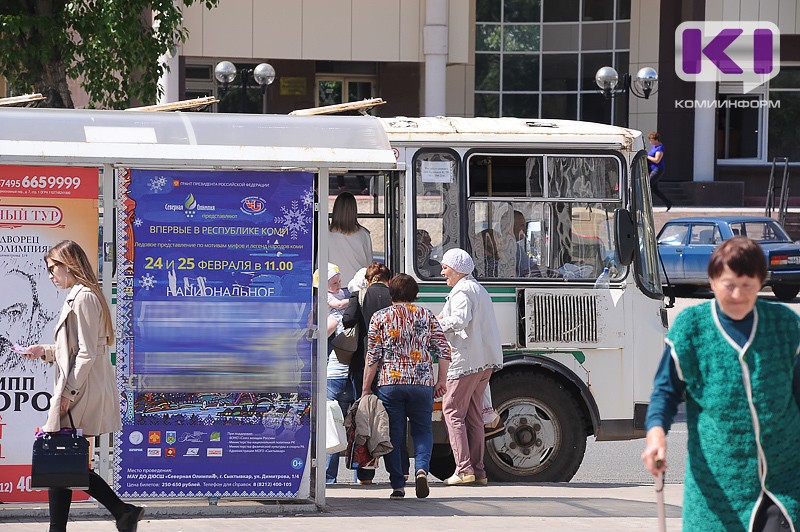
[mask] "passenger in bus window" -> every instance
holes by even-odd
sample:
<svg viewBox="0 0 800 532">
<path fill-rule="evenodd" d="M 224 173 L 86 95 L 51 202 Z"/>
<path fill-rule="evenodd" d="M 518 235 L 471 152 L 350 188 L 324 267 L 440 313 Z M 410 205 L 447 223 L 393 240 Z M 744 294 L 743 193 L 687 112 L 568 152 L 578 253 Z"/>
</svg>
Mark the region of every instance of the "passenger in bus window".
<svg viewBox="0 0 800 532">
<path fill-rule="evenodd" d="M 483 277 L 491 277 L 495 278 L 499 276 L 499 271 L 501 260 L 498 239 L 496 232 L 492 229 L 484 229 L 479 234 L 480 240 L 482 244 L 482 251 L 479 253 L 482 257 L 483 268 L 482 273 Z"/>
<path fill-rule="evenodd" d="M 416 234 L 415 261 L 418 272 L 423 279 L 427 279 L 435 277 L 440 277 L 441 273 L 441 264 L 430 257 L 433 249 L 432 242 L 429 232 L 423 229 L 417 229 Z"/>
<path fill-rule="evenodd" d="M 527 235 L 527 221 L 524 214 L 518 210 L 514 210 L 514 227 L 513 231 L 517 246 L 516 249 L 516 273 L 517 277 L 536 277 L 541 276 L 536 265 L 531 248 L 531 244 L 528 240 Z"/>
</svg>

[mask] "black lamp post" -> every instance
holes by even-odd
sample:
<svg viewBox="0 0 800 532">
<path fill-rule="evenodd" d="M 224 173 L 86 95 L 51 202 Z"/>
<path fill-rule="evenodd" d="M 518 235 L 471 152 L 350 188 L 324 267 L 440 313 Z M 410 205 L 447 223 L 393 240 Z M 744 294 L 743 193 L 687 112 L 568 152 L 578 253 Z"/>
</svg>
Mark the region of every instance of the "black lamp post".
<svg viewBox="0 0 800 532">
<path fill-rule="evenodd" d="M 253 68 L 248 68 L 242 69 L 239 73 L 239 85 L 241 93 L 240 108 L 241 113 L 247 112 L 247 89 L 249 85 L 251 75 L 254 80 L 261 89 L 262 101 L 267 92 L 268 86 L 274 81 L 276 73 L 273 67 L 267 63 L 262 63 Z M 214 73 L 216 80 L 222 84 L 222 96 L 224 97 L 228 90 L 230 83 L 236 78 L 237 70 L 234 64 L 229 61 L 221 61 L 215 66 Z"/>
<path fill-rule="evenodd" d="M 597 84 L 608 102 L 620 95 L 624 95 L 625 109 L 625 120 L 624 126 L 627 128 L 629 124 L 629 94 L 632 93 L 639 98 L 648 99 L 650 95 L 657 92 L 658 82 L 658 74 L 655 69 L 648 67 L 644 67 L 637 72 L 635 80 L 629 73 L 623 74 L 621 87 L 617 88 L 619 81 L 619 76 L 616 70 L 610 66 L 606 66 L 601 68 L 597 71 L 595 79 Z"/>
</svg>

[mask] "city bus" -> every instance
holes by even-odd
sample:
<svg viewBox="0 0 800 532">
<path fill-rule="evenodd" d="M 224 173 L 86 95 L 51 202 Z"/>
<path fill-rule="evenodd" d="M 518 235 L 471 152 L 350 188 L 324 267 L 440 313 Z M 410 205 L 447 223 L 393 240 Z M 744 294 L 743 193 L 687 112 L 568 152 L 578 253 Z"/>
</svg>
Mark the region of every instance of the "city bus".
<svg viewBox="0 0 800 532">
<path fill-rule="evenodd" d="M 360 222 L 371 231 L 375 255 L 393 270 L 414 275 L 420 286 L 418 302 L 439 313 L 450 290 L 440 272 L 443 252 L 457 246 L 470 252 L 476 264 L 474 275 L 491 295 L 502 339 L 505 365 L 490 378 L 493 403 L 505 423 L 502 435 L 487 441 L 485 464 L 488 477 L 496 482 L 569 481 L 579 469 L 590 435 L 601 441 L 641 438 L 654 375 L 662 349 L 667 320 L 659 272 L 644 140 L 639 131 L 606 125 L 573 121 L 508 118 L 380 118 L 399 164 L 396 171 L 331 175 L 331 205 L 337 190 L 353 190 L 359 204 Z M 455 467 L 440 411 L 434 411 L 434 448 L 430 472 L 445 479 Z"/>
</svg>

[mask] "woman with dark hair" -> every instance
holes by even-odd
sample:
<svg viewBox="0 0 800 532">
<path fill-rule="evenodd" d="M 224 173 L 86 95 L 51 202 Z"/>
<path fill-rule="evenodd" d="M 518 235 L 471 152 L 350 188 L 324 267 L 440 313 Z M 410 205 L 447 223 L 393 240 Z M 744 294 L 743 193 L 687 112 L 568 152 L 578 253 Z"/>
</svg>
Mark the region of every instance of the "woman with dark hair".
<svg viewBox="0 0 800 532">
<path fill-rule="evenodd" d="M 96 276 L 85 253 L 77 243 L 66 239 L 50 249 L 45 257 L 46 267 L 53 282 L 58 288 L 70 290 L 62 309 L 55 333 L 55 344 L 27 346 L 25 357 L 38 358 L 55 365 L 55 385 L 47 420 L 43 428 L 44 432 L 58 432 L 61 428 L 70 426 L 70 417 L 85 436 L 92 437 L 113 432 L 121 429 L 119 393 L 108 347 L 114 345 L 114 333 L 111 313 Z M 144 508 L 124 503 L 100 476 L 90 470 L 89 486 L 86 492 L 107 508 L 114 516 L 118 531 L 134 532 L 144 512 Z M 65 532 L 72 498 L 72 490 L 64 488 L 49 488 L 50 532 Z"/>
<path fill-rule="evenodd" d="M 349 374 L 355 393 L 355 400 L 360 399 L 363 382 L 367 344 L 367 333 L 372 316 L 377 311 L 391 306 L 392 302 L 388 284 L 391 275 L 388 267 L 384 263 L 374 262 L 366 269 L 364 281 L 368 284 L 366 288 L 361 288 L 357 291 L 352 291 L 349 304 L 344 313 L 342 323 L 344 327 L 352 327 L 358 324 L 359 338 L 359 349 L 354 353 L 349 366 Z M 358 468 L 357 473 L 359 484 L 371 484 L 376 470 Z M 373 393 L 377 393 L 374 378 L 370 385 Z M 359 293 L 364 290 L 364 294 Z"/>
<path fill-rule="evenodd" d="M 373 253 L 371 237 L 369 231 L 357 222 L 357 203 L 355 198 L 350 192 L 342 192 L 337 197 L 334 203 L 329 230 L 329 261 L 339 267 L 343 284 L 347 285 L 359 269 L 368 266 L 373 260 Z"/>
<path fill-rule="evenodd" d="M 800 455 L 795 448 L 800 429 L 800 373 L 798 357 L 800 346 L 800 320 L 795 312 L 783 305 L 757 299 L 767 274 L 764 253 L 757 243 L 745 237 L 734 237 L 724 242 L 713 253 L 707 270 L 715 300 L 685 309 L 679 314 L 667 335 L 665 349 L 656 377 L 646 420 L 647 444 L 641 457 L 646 467 L 654 476 L 666 471 L 666 436 L 681 400 L 686 400 L 688 455 L 684 485 L 683 525 L 686 530 L 724 531 L 735 530 L 771 530 L 796 529 L 800 515 L 800 484 L 796 479 L 800 464 Z"/>
<path fill-rule="evenodd" d="M 441 397 L 446 389 L 446 378 L 450 357 L 450 348 L 436 318 L 430 310 L 413 304 L 419 290 L 416 282 L 410 275 L 398 274 L 388 282 L 388 286 L 393 303 L 390 307 L 377 311 L 370 322 L 362 395 L 373 394 L 370 384 L 379 370 L 378 395 L 389 416 L 390 439 L 394 449 L 384 458 L 393 491 L 389 498 L 396 499 L 404 497 L 405 474 L 403 470 L 401 449 L 405 445 L 407 419 L 415 449 L 415 491 L 418 498 L 428 497 L 429 491 L 427 479 L 433 442 L 431 420 L 434 396 Z M 434 381 L 433 358 L 438 356 L 438 378 Z"/>
</svg>

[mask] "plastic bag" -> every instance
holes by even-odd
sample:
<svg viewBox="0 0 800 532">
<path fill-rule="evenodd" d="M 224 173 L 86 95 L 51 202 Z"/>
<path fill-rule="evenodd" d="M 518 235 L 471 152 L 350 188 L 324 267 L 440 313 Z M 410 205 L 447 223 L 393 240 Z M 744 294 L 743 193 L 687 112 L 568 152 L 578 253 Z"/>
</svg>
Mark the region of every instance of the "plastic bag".
<svg viewBox="0 0 800 532">
<path fill-rule="evenodd" d="M 334 400 L 327 400 L 326 427 L 326 454 L 332 454 L 340 452 L 347 448 L 347 438 L 344 423 L 344 417 L 338 402 Z"/>
</svg>

